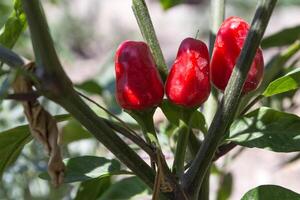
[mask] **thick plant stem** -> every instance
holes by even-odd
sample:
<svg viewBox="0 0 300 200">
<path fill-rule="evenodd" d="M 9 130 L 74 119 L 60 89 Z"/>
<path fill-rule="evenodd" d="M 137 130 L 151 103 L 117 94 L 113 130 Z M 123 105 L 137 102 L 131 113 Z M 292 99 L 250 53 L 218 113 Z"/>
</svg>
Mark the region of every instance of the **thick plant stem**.
<svg viewBox="0 0 300 200">
<path fill-rule="evenodd" d="M 184 176 L 183 181 L 184 189 L 192 200 L 197 199 L 197 195 L 200 189 L 202 182 L 209 167 L 216 150 L 220 142 L 223 138 L 228 127 L 232 122 L 239 104 L 241 92 L 252 62 L 268 23 L 272 12 L 277 1 L 275 0 L 263 0 L 260 1 L 249 32 L 242 50 L 225 91 L 224 96 L 219 106 L 216 114 L 202 145 L 201 146 L 190 168 Z"/>
<path fill-rule="evenodd" d="M 165 81 L 167 76 L 168 70 L 164 57 L 157 38 L 151 19 L 147 6 L 144 0 L 132 0 L 132 8 L 134 12 L 135 16 L 141 32 L 144 38 L 148 44 L 150 48 L 156 63 L 158 69 L 163 80 Z"/>
<path fill-rule="evenodd" d="M 29 1 L 31 0 L 22 0 L 22 4 L 27 20 L 29 27 L 32 40 L 33 47 L 36 60 L 37 71 L 36 73 L 42 81 L 43 86 L 43 90 L 49 90 L 54 95 L 58 98 L 62 98 L 62 91 L 66 91 L 72 89 L 72 84 L 70 80 L 65 73 L 60 62 L 54 47 L 45 16 L 39 0 Z"/>
<path fill-rule="evenodd" d="M 173 172 L 178 176 L 176 177 L 180 177 L 183 175 L 184 171 L 184 166 L 185 156 L 187 148 L 189 137 L 190 130 L 189 126 L 189 122 L 192 115 L 192 113 L 191 112 L 184 109 L 182 109 L 181 112 L 181 116 L 179 120 L 179 125 L 176 130 L 176 134 L 178 135 L 176 149 L 174 159 L 173 168 Z"/>
</svg>

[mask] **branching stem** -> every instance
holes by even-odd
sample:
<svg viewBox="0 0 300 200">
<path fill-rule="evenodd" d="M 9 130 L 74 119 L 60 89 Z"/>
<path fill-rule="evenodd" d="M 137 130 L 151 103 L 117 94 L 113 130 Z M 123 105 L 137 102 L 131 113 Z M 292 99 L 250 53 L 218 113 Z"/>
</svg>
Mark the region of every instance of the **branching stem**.
<svg viewBox="0 0 300 200">
<path fill-rule="evenodd" d="M 248 34 L 240 56 L 239 57 L 228 84 L 226 88 L 224 96 L 219 106 L 216 114 L 210 127 L 207 135 L 197 154 L 195 159 L 183 179 L 184 188 L 192 200 L 197 198 L 197 195 L 206 172 L 209 167 L 215 152 L 220 142 L 223 138 L 227 128 L 232 122 L 239 104 L 241 92 L 253 59 L 255 55 L 270 18 L 272 12 L 277 1 L 275 0 L 263 0 L 259 2 L 250 30 Z"/>
</svg>

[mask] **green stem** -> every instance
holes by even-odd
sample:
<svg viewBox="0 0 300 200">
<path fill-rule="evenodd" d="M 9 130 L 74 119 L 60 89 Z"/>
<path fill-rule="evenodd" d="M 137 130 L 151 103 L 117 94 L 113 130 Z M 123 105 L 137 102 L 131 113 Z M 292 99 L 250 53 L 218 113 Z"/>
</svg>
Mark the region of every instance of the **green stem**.
<svg viewBox="0 0 300 200">
<path fill-rule="evenodd" d="M 153 188 L 154 178 L 155 175 L 153 170 L 122 140 L 108 125 L 91 110 L 77 94 L 74 90 L 73 93 L 69 93 L 64 95 L 64 99 L 58 99 L 60 100 L 51 99 L 56 102 L 66 109 L 69 113 L 73 116 L 86 128 L 105 146 L 121 161 L 138 176 L 150 187 Z"/>
<path fill-rule="evenodd" d="M 14 52 L 7 48 L 1 45 L 0 46 L 0 60 L 8 65 L 13 68 L 19 68 L 25 65 L 26 61 L 25 59 L 14 53 Z"/>
<path fill-rule="evenodd" d="M 142 128 L 143 132 L 148 143 L 157 148 L 159 148 L 159 151 L 161 155 L 156 155 L 160 157 L 158 158 L 154 158 L 156 161 L 156 163 L 161 162 L 162 172 L 163 172 L 163 176 L 162 178 L 172 185 L 173 189 L 174 189 L 173 194 L 174 195 L 173 199 L 176 200 L 185 200 L 186 198 L 184 192 L 171 172 L 169 168 L 162 152 L 161 149 L 156 133 L 153 120 L 153 116 L 155 109 L 150 109 L 152 110 L 140 111 L 125 111 L 127 112 L 139 123 Z M 151 160 L 152 164 L 154 168 L 154 161 L 152 157 Z"/>
<path fill-rule="evenodd" d="M 242 50 L 241 54 L 233 71 L 228 84 L 226 88 L 224 96 L 219 106 L 216 114 L 210 127 L 207 135 L 191 166 L 188 170 L 183 179 L 183 185 L 186 192 L 192 199 L 196 199 L 203 180 L 218 146 L 225 134 L 226 130 L 233 120 L 239 104 L 241 92 L 255 54 L 262 38 L 277 0 L 263 0 L 260 1 L 249 32 Z"/>
<path fill-rule="evenodd" d="M 146 140 L 149 144 L 153 145 L 158 148 L 160 149 L 160 145 L 157 137 L 155 127 L 154 128 L 153 116 L 155 109 L 150 109 L 152 110 L 140 111 L 132 111 L 126 110 L 126 112 L 130 114 L 138 123 L 141 127 Z"/>
<path fill-rule="evenodd" d="M 210 8 L 211 10 L 211 21 L 209 45 L 209 49 L 210 57 L 211 55 L 212 57 L 215 40 L 218 30 L 220 26 L 224 20 L 225 14 L 225 0 L 211 0 Z M 218 104 L 218 92 L 216 88 L 212 87 L 211 94 L 208 99 L 206 103 L 204 105 L 204 114 L 206 117 L 206 122 L 209 126 L 212 122 L 213 118 L 217 110 Z M 209 200 L 209 186 L 210 170 L 206 170 L 208 171 L 206 174 L 199 192 L 198 199 L 205 200 Z"/>
<path fill-rule="evenodd" d="M 210 180 L 210 169 L 208 169 L 208 171 L 206 174 L 200 189 L 198 196 L 198 200 L 209 200 L 209 194 L 210 186 L 209 188 Z M 197 153 L 200 148 L 201 144 L 201 141 L 196 137 L 194 133 L 190 131 L 189 138 L 189 145 L 188 143 L 189 150 L 193 158 L 195 157 Z"/>
<path fill-rule="evenodd" d="M 185 156 L 188 143 L 190 130 L 189 126 L 189 122 L 192 115 L 192 112 L 185 110 L 187 109 L 182 109 L 180 114 L 181 114 L 179 121 L 179 125 L 175 131 L 178 137 L 177 140 L 176 150 L 175 153 L 173 167 L 173 172 L 178 176 L 176 177 L 180 177 L 182 176 L 184 172 L 184 168 Z"/>
<path fill-rule="evenodd" d="M 200 139 L 197 138 L 195 134 L 194 134 L 192 130 L 190 130 L 189 136 L 188 147 L 191 154 L 193 158 L 195 157 L 199 149 L 200 149 L 201 143 Z"/>
<path fill-rule="evenodd" d="M 212 56 L 215 40 L 218 30 L 224 19 L 225 13 L 225 0 L 211 0 L 210 8 L 211 10 L 211 18 L 209 46 L 209 50 L 210 56 Z M 206 117 L 206 121 L 208 125 L 210 125 L 213 119 L 213 117 L 217 110 L 218 102 L 218 91 L 213 87 L 212 87 L 210 96 L 204 105 L 204 114 Z"/>
<path fill-rule="evenodd" d="M 132 8 L 134 13 L 141 32 L 144 38 L 148 44 L 150 48 L 156 63 L 158 69 L 163 80 L 165 81 L 168 73 L 168 69 L 161 49 L 155 32 L 147 6 L 144 0 L 132 0 Z"/>
<path fill-rule="evenodd" d="M 37 74 L 42 82 L 42 88 L 45 92 L 49 91 L 58 98 L 62 98 L 64 93 L 73 89 L 72 83 L 64 71 L 58 57 L 55 49 L 53 43 L 49 30 L 45 15 L 39 0 L 30 1 L 28 0 L 21 0 L 22 4 L 26 17 L 29 27 L 32 40 L 32 43 L 36 60 Z"/>
<path fill-rule="evenodd" d="M 198 196 L 198 200 L 209 200 L 209 193 L 210 195 L 209 191 L 210 187 L 209 188 L 210 180 L 210 166 L 207 171 L 203 180 L 203 182 L 200 189 Z"/>
<path fill-rule="evenodd" d="M 225 14 L 225 0 L 211 0 L 210 9 L 211 7 L 211 19 L 210 36 L 209 47 L 210 55 L 212 55 L 212 53 L 216 36 L 217 33 L 222 22 L 223 22 Z"/>
</svg>

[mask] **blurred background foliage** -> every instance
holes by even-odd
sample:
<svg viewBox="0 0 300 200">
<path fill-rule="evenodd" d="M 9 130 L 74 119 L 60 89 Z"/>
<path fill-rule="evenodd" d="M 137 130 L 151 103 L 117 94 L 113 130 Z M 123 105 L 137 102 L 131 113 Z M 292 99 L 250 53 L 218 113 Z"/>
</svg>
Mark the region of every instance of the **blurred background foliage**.
<svg viewBox="0 0 300 200">
<path fill-rule="evenodd" d="M 122 119 L 135 125 L 133 120 L 121 111 L 114 98 L 114 66 L 113 59 L 115 50 L 120 42 L 127 39 L 134 40 L 141 40 L 141 36 L 130 8 L 131 1 L 115 0 L 100 1 L 96 0 L 82 1 L 54 0 L 48 1 L 44 0 L 43 3 L 55 44 L 63 65 L 78 89 L 95 100 L 115 114 L 119 114 Z M 47 170 L 47 158 L 41 145 L 31 140 L 25 147 L 13 165 L 5 169 L 0 185 L 0 199 L 31 199 L 118 199 L 121 195 L 125 199 L 149 199 L 149 192 L 145 185 L 135 177 L 129 176 L 120 177 L 110 176 L 66 184 L 57 189 L 48 182 L 39 178 L 39 174 Z M 202 38 L 208 42 L 209 26 L 209 1 L 201 0 L 149 0 L 149 7 L 159 39 L 167 61 L 170 65 L 176 54 L 178 44 L 185 37 L 193 37 L 199 29 Z M 106 158 L 113 158 L 111 154 L 100 144 L 91 138 L 90 134 L 73 119 L 60 123 L 60 130 L 64 137 L 63 153 L 65 158 L 87 155 L 102 156 Z M 225 157 L 218 166 L 213 166 L 212 173 L 217 176 L 212 177 L 214 185 L 213 190 L 217 191 L 213 198 L 220 200 L 229 199 L 233 189 L 234 177 L 227 167 L 227 163 L 234 159 L 243 150 L 239 150 L 229 157 Z M 26 123 L 22 111 L 22 107 L 14 101 L 0 101 L 0 132 Z M 227 15 L 240 15 L 250 21 L 255 8 L 255 0 L 227 0 Z M 295 111 L 298 107 L 298 103 L 293 100 L 295 93 L 291 92 L 289 98 L 281 95 L 267 99 L 264 103 L 283 110 Z M 28 59 L 34 60 L 28 29 L 20 37 L 13 49 Z M 162 144 L 168 144 L 170 131 L 174 128 L 165 122 L 163 116 L 158 112 L 155 120 L 159 127 Z M 13 10 L 12 0 L 0 0 L 0 28 L 4 25 Z M 279 0 L 277 9 L 277 13 L 288 8 L 297 9 L 299 18 L 300 4 L 299 0 Z M 61 108 L 41 97 L 42 104 L 54 115 L 66 113 Z M 282 69 L 278 76 L 283 74 L 299 65 L 299 55 L 289 63 L 288 69 Z M 98 114 L 107 118 L 109 117 L 100 109 L 93 104 L 90 104 Z M 281 48 L 275 48 L 266 53 L 267 60 Z M 172 152 L 167 145 L 163 145 L 167 157 L 172 157 Z M 3 74 L 0 78 L 1 89 L 5 82 L 7 77 Z M 272 27 L 270 27 L 268 33 L 272 33 Z M 121 8 L 127 4 L 126 10 Z M 272 19 L 277 18 L 276 13 Z M 8 69 L 4 65 L 3 70 Z"/>
</svg>

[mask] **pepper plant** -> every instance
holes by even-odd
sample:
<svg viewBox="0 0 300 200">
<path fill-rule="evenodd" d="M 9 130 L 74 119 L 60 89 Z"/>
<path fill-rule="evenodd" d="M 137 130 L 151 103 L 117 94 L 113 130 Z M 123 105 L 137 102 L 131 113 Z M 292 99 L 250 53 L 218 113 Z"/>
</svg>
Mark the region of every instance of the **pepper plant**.
<svg viewBox="0 0 300 200">
<path fill-rule="evenodd" d="M 116 98 L 121 108 L 135 119 L 137 124 L 128 123 L 78 90 L 73 84 L 65 72 L 54 47 L 41 2 L 37 0 L 15 0 L 13 13 L 0 33 L 0 60 L 10 68 L 0 67 L 0 75 L 5 78 L 1 88 L 1 101 L 16 101 L 22 104 L 28 124 L 0 133 L 0 152 L 5 152 L 0 160 L 0 173 L 13 164 L 26 144 L 34 138 L 43 144 L 49 156 L 48 173 L 41 174 L 41 178 L 49 180 L 57 187 L 63 183 L 82 182 L 77 192 L 76 199 L 129 199 L 130 197 L 115 196 L 109 178 L 114 175 L 128 175 L 138 177 L 134 179 L 126 179 L 126 184 L 145 185 L 149 190 L 153 200 L 161 199 L 192 200 L 200 199 L 205 200 L 209 199 L 209 179 L 212 169 L 216 167 L 214 162 L 237 146 L 261 148 L 277 152 L 300 152 L 300 144 L 298 138 L 300 134 L 300 120 L 298 116 L 268 107 L 254 108 L 255 103 L 264 104 L 268 97 L 294 91 L 299 88 L 300 72 L 297 68 L 280 77 L 283 67 L 300 49 L 299 30 L 295 30 L 297 37 L 292 35 L 285 40 L 279 40 L 286 32 L 281 32 L 263 39 L 265 31 L 277 1 L 273 0 L 257 0 L 257 8 L 250 25 L 240 17 L 229 17 L 224 22 L 225 8 L 225 0 L 211 0 L 211 14 L 212 12 L 210 43 L 207 45 L 198 38 L 189 37 L 182 41 L 173 65 L 168 69 L 150 17 L 150 13 L 144 0 L 132 0 L 132 8 L 144 41 L 124 41 L 115 52 Z M 86 156 L 70 158 L 63 161 L 60 143 L 61 138 L 57 125 L 59 121 L 75 120 L 80 124 L 113 154 L 115 159 L 92 156 Z M 262 185 L 250 190 L 240 199 L 244 200 L 300 199 L 300 194 L 276 185 Z M 154 112 L 159 106 L 163 112 L 171 131 L 174 156 L 173 162 L 168 162 L 162 148 L 158 130 L 153 121 Z M 29 60 L 11 50 L 20 35 L 28 26 L 36 60 Z M 37 99 L 43 97 L 64 108 L 67 113 L 63 115 L 52 116 Z M 290 45 L 265 64 L 260 45 L 264 48 L 280 45 Z M 88 101 L 100 107 L 109 117 L 100 116 L 89 106 Z M 162 1 L 165 9 L 181 1 Z M 150 162 L 141 157 L 142 152 L 146 154 Z M 128 139 L 138 148 L 134 148 L 127 143 Z M 121 181 L 114 185 L 122 188 Z"/>
</svg>

